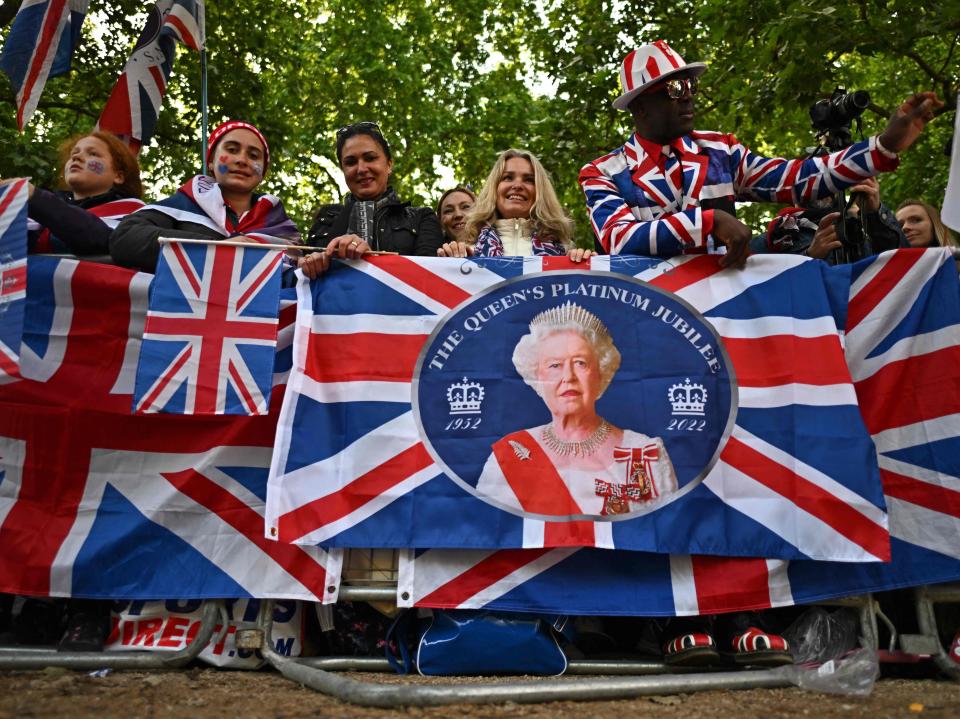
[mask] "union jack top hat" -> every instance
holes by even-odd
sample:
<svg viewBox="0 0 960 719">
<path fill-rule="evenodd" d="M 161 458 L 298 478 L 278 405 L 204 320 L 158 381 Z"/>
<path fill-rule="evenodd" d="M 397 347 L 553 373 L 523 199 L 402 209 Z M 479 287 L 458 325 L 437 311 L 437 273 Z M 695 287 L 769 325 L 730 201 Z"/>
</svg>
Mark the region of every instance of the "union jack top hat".
<svg viewBox="0 0 960 719">
<path fill-rule="evenodd" d="M 612 104 L 615 109 L 626 110 L 630 102 L 639 94 L 654 84 L 681 72 L 687 72 L 696 78 L 707 69 L 704 63 L 687 63 L 663 40 L 658 40 L 650 44 L 644 45 L 628 53 L 622 63 L 620 70 L 620 85 L 623 92 Z"/>
</svg>

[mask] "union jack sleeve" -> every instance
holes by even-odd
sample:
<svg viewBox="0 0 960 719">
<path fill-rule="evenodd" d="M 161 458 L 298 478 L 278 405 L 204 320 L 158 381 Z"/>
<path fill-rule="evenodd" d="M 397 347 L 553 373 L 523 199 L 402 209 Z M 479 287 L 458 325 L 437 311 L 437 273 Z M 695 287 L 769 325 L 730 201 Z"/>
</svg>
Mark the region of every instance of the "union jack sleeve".
<svg viewBox="0 0 960 719">
<path fill-rule="evenodd" d="M 753 153 L 731 135 L 722 136 L 737 167 L 734 183 L 737 200 L 781 202 L 804 206 L 813 200 L 827 197 L 880 173 L 895 170 L 900 162 L 897 157 L 884 154 L 877 145 L 877 137 L 873 136 L 834 153 L 819 157 L 789 160 L 778 158 L 766 158 Z M 715 133 L 694 133 L 704 137 L 697 142 L 702 147 L 711 147 L 714 143 L 706 137 Z"/>
<path fill-rule="evenodd" d="M 713 211 L 701 209 L 701 201 L 726 198 L 741 201 L 764 201 L 806 205 L 816 199 L 827 197 L 877 174 L 897 168 L 899 158 L 881 152 L 875 136 L 823 157 L 799 159 L 767 158 L 753 153 L 732 135 L 713 132 L 696 131 L 674 142 L 683 158 L 672 178 L 646 153 L 639 138 L 633 136 L 620 148 L 584 166 L 579 176 L 594 231 L 604 251 L 610 254 L 632 254 L 666 257 L 682 254 L 703 252 L 713 228 Z"/>
</svg>

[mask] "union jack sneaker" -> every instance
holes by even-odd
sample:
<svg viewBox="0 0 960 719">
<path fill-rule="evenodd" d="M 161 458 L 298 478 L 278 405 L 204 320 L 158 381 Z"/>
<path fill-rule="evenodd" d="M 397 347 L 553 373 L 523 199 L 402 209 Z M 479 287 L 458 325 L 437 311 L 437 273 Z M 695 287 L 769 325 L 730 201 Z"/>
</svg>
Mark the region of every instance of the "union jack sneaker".
<svg viewBox="0 0 960 719">
<path fill-rule="evenodd" d="M 676 637 L 666 642 L 663 649 L 663 659 L 666 664 L 677 666 L 700 666 L 717 663 L 720 658 L 712 635 L 708 633 L 688 633 Z"/>
<path fill-rule="evenodd" d="M 746 631 L 735 636 L 732 642 L 732 658 L 735 663 L 741 665 L 750 665 L 771 667 L 792 664 L 793 660 L 787 641 L 781 636 L 767 633 L 755 627 L 749 627 Z"/>
</svg>

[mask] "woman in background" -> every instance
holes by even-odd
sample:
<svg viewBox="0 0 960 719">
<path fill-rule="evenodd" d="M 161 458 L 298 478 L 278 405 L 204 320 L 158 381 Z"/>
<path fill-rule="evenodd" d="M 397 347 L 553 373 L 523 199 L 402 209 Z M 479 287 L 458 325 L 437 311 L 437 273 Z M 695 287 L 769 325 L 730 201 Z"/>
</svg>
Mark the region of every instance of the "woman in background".
<svg viewBox="0 0 960 719">
<path fill-rule="evenodd" d="M 911 247 L 959 246 L 957 239 L 943 223 L 936 208 L 922 200 L 913 198 L 906 200 L 899 205 L 896 211 L 896 217 Z"/>
<path fill-rule="evenodd" d="M 443 231 L 445 242 L 466 242 L 466 220 L 476 201 L 476 196 L 471 190 L 461 186 L 457 186 L 444 192 L 437 205 L 437 211 Z"/>
</svg>

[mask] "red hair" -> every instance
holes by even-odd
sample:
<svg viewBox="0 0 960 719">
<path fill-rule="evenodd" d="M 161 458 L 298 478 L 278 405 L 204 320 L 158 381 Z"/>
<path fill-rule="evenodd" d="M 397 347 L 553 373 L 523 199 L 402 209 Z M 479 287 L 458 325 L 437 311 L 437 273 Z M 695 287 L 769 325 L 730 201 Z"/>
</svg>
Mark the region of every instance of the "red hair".
<svg viewBox="0 0 960 719">
<path fill-rule="evenodd" d="M 111 157 L 115 170 L 123 175 L 123 182 L 116 184 L 117 188 L 130 197 L 142 198 L 143 192 L 139 163 L 127 145 L 113 134 L 100 131 L 93 131 L 72 136 L 63 142 L 58 149 L 59 165 L 58 183 L 61 188 L 68 189 L 64 176 L 64 170 L 74 146 L 81 140 L 88 137 L 96 138 L 105 144 Z"/>
</svg>

